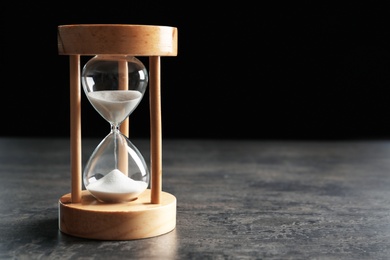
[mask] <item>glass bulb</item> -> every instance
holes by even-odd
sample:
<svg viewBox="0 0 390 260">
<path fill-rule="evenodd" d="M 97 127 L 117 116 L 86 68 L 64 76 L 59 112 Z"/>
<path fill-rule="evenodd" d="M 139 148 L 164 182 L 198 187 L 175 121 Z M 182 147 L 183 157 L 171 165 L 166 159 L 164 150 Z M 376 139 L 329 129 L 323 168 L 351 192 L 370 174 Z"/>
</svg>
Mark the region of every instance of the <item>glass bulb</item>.
<svg viewBox="0 0 390 260">
<path fill-rule="evenodd" d="M 142 99 L 146 90 L 148 82 L 148 75 L 145 66 L 137 58 L 130 56 L 104 55 L 97 55 L 85 64 L 82 74 L 82 83 L 84 91 L 88 99 L 97 112 L 110 124 L 110 132 L 100 143 L 93 152 L 87 163 L 83 173 L 83 183 L 87 190 L 97 199 L 103 202 L 121 202 L 130 201 L 136 199 L 142 192 L 146 190 L 149 184 L 149 173 L 148 168 L 141 153 L 119 129 L 120 125 L 134 110 L 138 105 Z"/>
</svg>

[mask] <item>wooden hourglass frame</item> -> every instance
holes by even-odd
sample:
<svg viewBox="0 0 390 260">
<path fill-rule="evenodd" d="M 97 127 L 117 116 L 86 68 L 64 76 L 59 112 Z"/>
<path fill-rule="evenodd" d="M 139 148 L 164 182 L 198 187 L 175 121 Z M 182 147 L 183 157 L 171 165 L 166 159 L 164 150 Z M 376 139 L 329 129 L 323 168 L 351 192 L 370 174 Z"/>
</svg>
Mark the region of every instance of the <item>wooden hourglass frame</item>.
<svg viewBox="0 0 390 260">
<path fill-rule="evenodd" d="M 103 240 L 127 240 L 147 238 L 164 234 L 173 230 L 176 225 L 176 198 L 171 194 L 162 191 L 162 146 L 161 123 L 160 76 L 160 56 L 177 56 L 177 28 L 166 26 L 114 24 L 80 24 L 76 25 L 58 25 L 58 50 L 60 55 L 69 55 L 70 67 L 70 120 L 71 130 L 70 134 L 71 152 L 71 192 L 62 196 L 59 200 L 59 228 L 61 232 L 74 236 L 85 238 Z M 93 56 L 100 54 L 142 56 L 149 56 L 149 90 L 150 112 L 150 188 L 146 189 L 136 200 L 123 203 L 103 203 L 98 201 L 86 190 L 82 190 L 81 123 L 80 55 Z M 128 133 L 128 117 L 120 126 L 122 133 Z"/>
</svg>

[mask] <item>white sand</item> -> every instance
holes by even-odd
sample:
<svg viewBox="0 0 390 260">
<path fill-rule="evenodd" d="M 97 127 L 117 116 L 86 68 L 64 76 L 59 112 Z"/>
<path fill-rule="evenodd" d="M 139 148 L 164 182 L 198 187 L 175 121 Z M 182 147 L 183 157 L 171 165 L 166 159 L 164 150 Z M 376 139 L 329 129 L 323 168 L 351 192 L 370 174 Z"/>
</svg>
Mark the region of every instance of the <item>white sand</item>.
<svg viewBox="0 0 390 260">
<path fill-rule="evenodd" d="M 142 181 L 137 181 L 133 180 L 126 176 L 120 171 L 117 169 L 115 169 L 97 181 L 91 183 L 86 187 L 91 193 L 94 196 L 98 199 L 109 202 L 122 201 L 126 201 L 135 199 L 141 193 L 146 190 L 148 184 Z"/>
<path fill-rule="evenodd" d="M 106 91 L 101 91 L 89 92 L 88 96 L 91 103 L 100 114 L 108 121 L 115 124 L 121 123 L 134 109 L 138 104 L 142 98 L 142 93 L 138 91 L 132 90 L 118 90 L 112 91 L 108 90 Z"/>
</svg>

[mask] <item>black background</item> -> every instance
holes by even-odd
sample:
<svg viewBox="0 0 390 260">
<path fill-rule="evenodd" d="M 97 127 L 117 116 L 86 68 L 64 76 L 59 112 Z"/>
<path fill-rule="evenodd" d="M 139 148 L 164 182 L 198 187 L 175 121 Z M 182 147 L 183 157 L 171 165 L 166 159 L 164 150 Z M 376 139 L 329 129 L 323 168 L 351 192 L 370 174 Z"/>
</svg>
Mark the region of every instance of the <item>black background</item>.
<svg viewBox="0 0 390 260">
<path fill-rule="evenodd" d="M 1 104 L 2 118 L 0 136 L 69 136 L 69 57 L 58 55 L 57 46 L 57 26 L 66 24 L 104 23 L 162 25 L 178 27 L 178 57 L 162 57 L 161 79 L 163 138 L 266 139 L 317 139 L 390 138 L 390 109 L 388 89 L 390 84 L 389 8 L 374 2 L 353 2 L 345 4 L 276 2 L 270 3 L 238 1 L 233 3 L 216 4 L 209 2 L 192 2 L 168 3 L 164 1 L 109 1 L 105 3 L 87 2 L 70 3 L 66 1 L 46 4 L 11 2 L 1 4 Z M 82 93 L 82 133 L 84 137 L 104 137 L 109 131 L 109 125 L 95 112 Z M 146 94 L 141 103 L 130 117 L 130 134 L 135 137 L 149 137 L 149 101 Z M 141 57 L 146 66 L 148 61 Z"/>
</svg>

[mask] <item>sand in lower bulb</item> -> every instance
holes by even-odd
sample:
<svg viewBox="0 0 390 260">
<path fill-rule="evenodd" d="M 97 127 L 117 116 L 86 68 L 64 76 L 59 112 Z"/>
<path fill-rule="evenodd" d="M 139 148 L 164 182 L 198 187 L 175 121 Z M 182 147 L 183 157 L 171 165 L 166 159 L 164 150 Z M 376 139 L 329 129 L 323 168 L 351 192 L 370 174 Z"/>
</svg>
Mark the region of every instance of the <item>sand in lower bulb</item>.
<svg viewBox="0 0 390 260">
<path fill-rule="evenodd" d="M 148 183 L 141 181 L 136 181 L 130 178 L 125 175 L 118 169 L 114 169 L 109 173 L 105 176 L 91 183 L 86 187 L 93 196 L 99 200 L 106 202 L 114 202 L 129 201 L 133 200 L 137 198 L 139 194 L 146 190 Z"/>
</svg>

